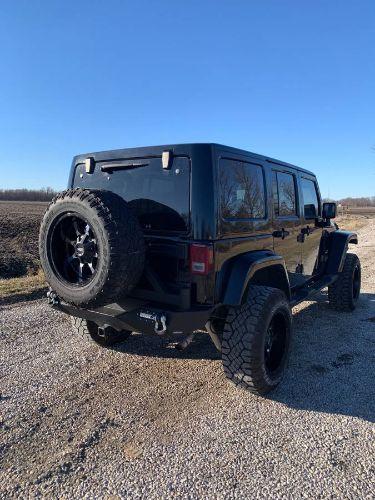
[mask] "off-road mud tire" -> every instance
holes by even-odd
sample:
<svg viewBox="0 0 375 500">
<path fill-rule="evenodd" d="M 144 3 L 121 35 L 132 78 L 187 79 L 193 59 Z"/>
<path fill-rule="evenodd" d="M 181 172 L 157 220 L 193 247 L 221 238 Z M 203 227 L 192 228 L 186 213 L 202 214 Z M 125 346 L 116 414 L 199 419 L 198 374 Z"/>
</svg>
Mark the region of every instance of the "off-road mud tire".
<svg viewBox="0 0 375 500">
<path fill-rule="evenodd" d="M 361 279 L 361 268 L 360 261 L 357 255 L 349 253 L 346 255 L 342 271 L 339 275 L 338 279 L 331 285 L 328 288 L 329 305 L 336 310 L 341 311 L 353 311 L 356 307 L 360 293 Z M 355 280 L 359 280 L 356 287 L 355 284 Z"/>
<path fill-rule="evenodd" d="M 292 318 L 289 303 L 283 291 L 274 288 L 254 285 L 249 288 L 246 300 L 241 306 L 229 308 L 223 332 L 222 347 L 222 361 L 226 377 L 238 386 L 242 387 L 256 394 L 265 394 L 275 388 L 283 377 L 287 361 L 291 335 L 291 326 Z M 266 366 L 265 357 L 265 343 L 268 330 L 273 318 L 277 318 L 285 324 L 285 347 L 278 368 L 270 373 Z"/>
<path fill-rule="evenodd" d="M 95 307 L 110 303 L 129 293 L 138 282 L 144 269 L 145 249 L 143 233 L 137 218 L 124 200 L 119 196 L 111 192 L 82 189 L 78 188 L 66 190 L 55 197 L 46 212 L 41 225 L 39 237 L 39 247 L 41 262 L 47 282 L 60 298 L 71 304 L 88 307 Z M 55 219 L 65 213 L 76 213 L 90 224 L 96 235 L 97 244 L 99 249 L 98 266 L 95 275 L 91 281 L 83 286 L 79 286 L 66 282 L 58 275 L 51 262 L 50 240 L 52 229 Z"/>
</svg>

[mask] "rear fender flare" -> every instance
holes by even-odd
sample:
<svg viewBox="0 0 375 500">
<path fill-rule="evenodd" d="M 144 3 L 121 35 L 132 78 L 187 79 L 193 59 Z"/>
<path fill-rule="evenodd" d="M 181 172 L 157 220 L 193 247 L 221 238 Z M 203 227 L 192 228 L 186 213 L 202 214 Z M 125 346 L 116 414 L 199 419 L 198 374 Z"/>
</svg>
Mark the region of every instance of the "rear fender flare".
<svg viewBox="0 0 375 500">
<path fill-rule="evenodd" d="M 358 244 L 358 239 L 357 234 L 352 232 L 346 231 L 337 230 L 330 233 L 329 238 L 329 246 L 328 259 L 326 267 L 326 274 L 336 274 L 342 271 L 349 243 Z"/>
<path fill-rule="evenodd" d="M 227 263 L 231 266 L 227 274 L 226 285 L 221 295 L 221 303 L 230 306 L 236 306 L 242 304 L 246 297 L 246 291 L 251 283 L 264 285 L 282 289 L 289 300 L 291 296 L 289 280 L 285 265 L 284 259 L 279 255 L 262 252 L 249 252 L 233 259 L 233 262 Z M 264 279 L 266 269 L 273 272 L 272 279 Z"/>
</svg>

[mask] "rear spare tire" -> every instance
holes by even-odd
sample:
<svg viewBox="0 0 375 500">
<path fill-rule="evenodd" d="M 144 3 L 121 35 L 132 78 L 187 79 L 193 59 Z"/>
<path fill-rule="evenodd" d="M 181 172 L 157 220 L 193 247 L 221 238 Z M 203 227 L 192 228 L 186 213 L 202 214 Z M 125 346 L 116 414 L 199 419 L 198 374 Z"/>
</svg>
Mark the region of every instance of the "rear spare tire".
<svg viewBox="0 0 375 500">
<path fill-rule="evenodd" d="M 140 279 L 144 266 L 144 242 L 142 230 L 135 215 L 124 200 L 112 192 L 81 189 L 63 191 L 55 197 L 45 214 L 40 228 L 39 241 L 40 258 L 47 282 L 60 298 L 72 304 L 94 307 L 113 302 L 121 296 L 130 292 Z"/>
</svg>

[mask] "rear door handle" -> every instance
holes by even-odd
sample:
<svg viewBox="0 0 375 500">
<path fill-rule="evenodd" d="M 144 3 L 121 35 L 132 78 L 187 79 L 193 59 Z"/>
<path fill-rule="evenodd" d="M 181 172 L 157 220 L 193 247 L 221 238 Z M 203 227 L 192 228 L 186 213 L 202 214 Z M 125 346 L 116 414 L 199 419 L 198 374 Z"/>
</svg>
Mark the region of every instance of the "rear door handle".
<svg viewBox="0 0 375 500">
<path fill-rule="evenodd" d="M 272 233 L 273 237 L 278 238 L 284 239 L 285 237 L 289 236 L 290 233 L 283 228 L 281 230 L 277 230 Z"/>
</svg>

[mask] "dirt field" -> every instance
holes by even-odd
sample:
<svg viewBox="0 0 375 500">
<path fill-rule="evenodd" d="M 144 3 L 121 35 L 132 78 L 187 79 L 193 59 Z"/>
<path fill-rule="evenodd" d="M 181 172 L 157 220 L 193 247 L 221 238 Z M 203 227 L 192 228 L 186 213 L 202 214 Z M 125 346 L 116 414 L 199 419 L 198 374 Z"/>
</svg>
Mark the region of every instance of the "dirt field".
<svg viewBox="0 0 375 500">
<path fill-rule="evenodd" d="M 220 357 L 204 335 L 198 337 L 189 349 L 181 353 L 167 346 L 163 339 L 135 335 L 115 349 L 102 349 L 88 340 L 79 338 L 72 332 L 68 318 L 53 311 L 41 300 L 0 307 L 1 454 L 0 463 L 0 497 L 99 498 L 372 498 L 375 475 L 375 388 L 374 384 L 375 338 L 375 219 L 368 219 L 359 231 L 360 245 L 355 249 L 361 259 L 363 268 L 363 293 L 357 310 L 352 314 L 334 312 L 328 307 L 325 294 L 294 309 L 294 335 L 288 371 L 283 384 L 268 398 L 256 397 L 234 387 L 223 378 Z"/>
<path fill-rule="evenodd" d="M 352 207 L 348 208 L 339 208 L 338 211 L 340 213 L 344 212 L 345 213 L 353 215 L 354 215 L 375 216 L 375 207 Z"/>
<path fill-rule="evenodd" d="M 36 273 L 39 268 L 38 243 L 38 235 L 40 222 L 48 204 L 35 202 L 6 202 L 0 201 L 0 243 L 1 247 L 0 258 L 0 278 L 13 278 L 32 274 Z"/>
<path fill-rule="evenodd" d="M 0 300 L 14 301 L 29 297 L 35 297 L 42 294 L 45 289 L 44 277 L 40 269 L 38 250 L 38 235 L 41 219 L 49 203 L 35 202 L 10 202 L 0 201 Z M 358 230 L 366 224 L 367 218 L 375 215 L 375 211 L 364 216 L 359 214 L 355 215 L 348 214 L 338 217 L 337 221 L 342 229 Z"/>
</svg>

